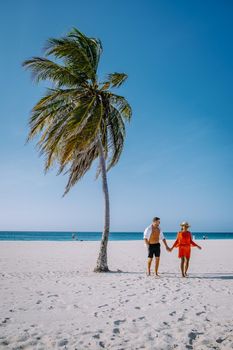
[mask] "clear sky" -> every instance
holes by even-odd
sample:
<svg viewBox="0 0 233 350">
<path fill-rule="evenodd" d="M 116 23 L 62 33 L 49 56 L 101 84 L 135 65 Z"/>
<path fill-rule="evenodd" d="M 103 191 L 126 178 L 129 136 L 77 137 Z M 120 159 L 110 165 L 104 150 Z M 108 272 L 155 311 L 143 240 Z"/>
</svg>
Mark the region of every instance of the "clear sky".
<svg viewBox="0 0 233 350">
<path fill-rule="evenodd" d="M 0 230 L 35 230 L 100 231 L 103 224 L 103 199 L 100 180 L 95 181 L 95 166 L 66 197 L 62 198 L 67 176 L 56 176 L 56 169 L 44 176 L 43 159 L 38 156 L 33 143 L 25 145 L 28 128 L 27 124 L 31 108 L 42 95 L 47 84 L 36 85 L 31 81 L 30 74 L 21 68 L 22 61 L 32 56 L 43 55 L 42 49 L 48 37 L 61 37 L 75 25 L 87 35 L 100 38 L 104 48 L 99 72 L 100 78 L 111 72 L 125 72 L 130 76 L 124 88 L 119 89 L 119 93 L 125 95 L 133 109 L 133 120 L 127 127 L 127 137 L 123 154 L 117 166 L 108 173 L 111 204 L 111 231 L 142 231 L 154 215 L 162 218 L 161 226 L 166 231 L 177 231 L 180 221 L 189 220 L 193 231 L 233 231 L 233 25 L 233 2 L 229 0 L 189 0 L 127 0 L 93 0 L 89 1 L 71 0 L 24 0 L 18 1 L 8 0 L 0 3 L 0 26 L 1 48 L 0 62 L 1 90 L 0 117 L 1 126 L 0 149 Z"/>
</svg>

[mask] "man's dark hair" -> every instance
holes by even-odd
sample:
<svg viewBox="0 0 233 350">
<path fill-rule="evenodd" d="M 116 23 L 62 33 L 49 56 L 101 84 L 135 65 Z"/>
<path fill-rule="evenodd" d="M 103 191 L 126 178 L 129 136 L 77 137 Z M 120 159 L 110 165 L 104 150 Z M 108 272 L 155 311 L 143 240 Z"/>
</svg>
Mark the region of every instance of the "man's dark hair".
<svg viewBox="0 0 233 350">
<path fill-rule="evenodd" d="M 160 220 L 160 218 L 158 217 L 154 217 L 152 221 L 154 222 Z"/>
</svg>

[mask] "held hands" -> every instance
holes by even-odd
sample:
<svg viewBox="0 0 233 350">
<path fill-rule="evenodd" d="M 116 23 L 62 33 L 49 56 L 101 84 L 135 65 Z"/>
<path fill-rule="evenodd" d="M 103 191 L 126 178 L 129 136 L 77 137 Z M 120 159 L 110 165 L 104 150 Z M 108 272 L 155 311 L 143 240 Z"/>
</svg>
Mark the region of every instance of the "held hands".
<svg viewBox="0 0 233 350">
<path fill-rule="evenodd" d="M 172 252 L 172 248 L 169 248 L 167 245 L 166 249 L 168 252 Z"/>
</svg>

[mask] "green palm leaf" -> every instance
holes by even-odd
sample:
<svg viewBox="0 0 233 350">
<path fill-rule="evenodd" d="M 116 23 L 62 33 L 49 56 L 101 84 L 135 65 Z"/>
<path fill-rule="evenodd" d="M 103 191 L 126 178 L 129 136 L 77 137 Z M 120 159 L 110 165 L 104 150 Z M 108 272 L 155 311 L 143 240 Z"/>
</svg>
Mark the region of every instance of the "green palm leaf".
<svg viewBox="0 0 233 350">
<path fill-rule="evenodd" d="M 56 58 L 63 59 L 66 65 L 76 74 L 81 75 L 84 79 L 89 79 L 94 83 L 96 78 L 96 73 L 98 66 L 100 56 L 102 52 L 102 45 L 100 40 L 89 38 L 82 34 L 81 32 L 74 28 L 65 38 L 57 39 L 52 38 L 48 40 L 45 49 L 46 55 L 54 55 Z"/>
<path fill-rule="evenodd" d="M 87 57 L 88 57 L 91 62 L 95 72 L 96 74 L 100 57 L 100 56 L 103 50 L 101 41 L 98 39 L 92 38 L 88 38 L 77 29 L 73 27 L 73 29 L 67 36 L 70 38 L 75 40 L 86 52 Z"/>
<path fill-rule="evenodd" d="M 38 82 L 42 80 L 48 80 L 53 81 L 56 85 L 58 87 L 66 86 L 69 87 L 84 85 L 85 86 L 86 81 L 78 76 L 75 75 L 69 67 L 65 67 L 45 58 L 35 57 L 31 59 L 25 61 L 23 65 L 27 68 L 31 70 L 33 78 Z"/>
<path fill-rule="evenodd" d="M 107 78 L 108 79 L 107 82 L 109 82 L 110 86 L 114 87 L 118 87 L 122 85 L 125 82 L 128 77 L 126 74 L 122 73 L 111 73 L 113 74 L 109 74 Z"/>
<path fill-rule="evenodd" d="M 107 170 L 109 170 L 115 165 L 116 165 L 121 155 L 123 149 L 125 137 L 125 126 L 120 113 L 117 109 L 112 106 L 111 107 L 111 111 L 108 122 L 108 130 L 107 128 L 108 136 L 108 147 L 111 152 L 109 155 L 108 160 Z"/>
<path fill-rule="evenodd" d="M 47 80 L 55 84 L 56 88 L 49 89 L 47 94 L 39 100 L 33 108 L 29 124 L 30 129 L 28 141 L 39 135 L 37 144 L 40 154 L 45 157 L 45 171 L 49 170 L 54 164 L 58 165 L 59 173 L 69 173 L 69 179 L 66 187 L 65 194 L 86 173 L 95 159 L 100 155 L 97 140 L 99 136 L 103 147 L 104 156 L 107 162 L 107 171 L 118 162 L 123 149 L 125 137 L 125 122 L 130 120 L 132 113 L 131 107 L 124 97 L 111 92 L 110 89 L 121 86 L 127 80 L 127 75 L 123 73 L 117 73 L 109 74 L 105 83 L 97 83 L 97 73 L 100 56 L 103 50 L 100 40 L 86 36 L 74 27 L 64 38 L 52 38 L 48 40 L 45 49 L 45 54 L 53 59 L 37 57 L 27 60 L 23 63 L 24 67 L 32 72 L 33 77 L 37 82 Z M 53 58 L 59 62 L 55 62 Z"/>
<path fill-rule="evenodd" d="M 74 109 L 77 100 L 81 98 L 82 94 L 75 89 L 67 89 L 65 90 L 59 89 L 57 90 L 49 90 L 48 94 L 44 97 L 39 100 L 39 101 L 34 107 L 32 111 L 32 115 L 29 122 L 30 130 L 28 137 L 28 141 L 34 137 L 44 129 L 45 127 L 54 123 L 56 124 L 56 120 L 60 117 L 61 114 L 67 113 Z"/>
<path fill-rule="evenodd" d="M 132 115 L 132 111 L 131 107 L 128 102 L 124 97 L 115 94 L 111 94 L 110 97 L 110 103 L 118 109 L 123 119 L 127 121 L 130 121 Z"/>
</svg>

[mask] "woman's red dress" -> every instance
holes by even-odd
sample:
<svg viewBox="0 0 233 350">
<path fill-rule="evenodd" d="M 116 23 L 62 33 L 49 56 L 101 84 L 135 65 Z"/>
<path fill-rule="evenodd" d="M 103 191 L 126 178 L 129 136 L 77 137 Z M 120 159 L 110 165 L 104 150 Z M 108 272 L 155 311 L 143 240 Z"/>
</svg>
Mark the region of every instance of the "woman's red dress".
<svg viewBox="0 0 233 350">
<path fill-rule="evenodd" d="M 183 257 L 190 258 L 191 250 L 191 246 L 197 246 L 197 244 L 196 243 L 192 241 L 192 236 L 190 232 L 188 231 L 181 231 L 179 232 L 178 232 L 176 241 L 175 242 L 173 245 L 173 247 L 178 247 L 179 249 L 178 257 L 181 258 Z"/>
</svg>

